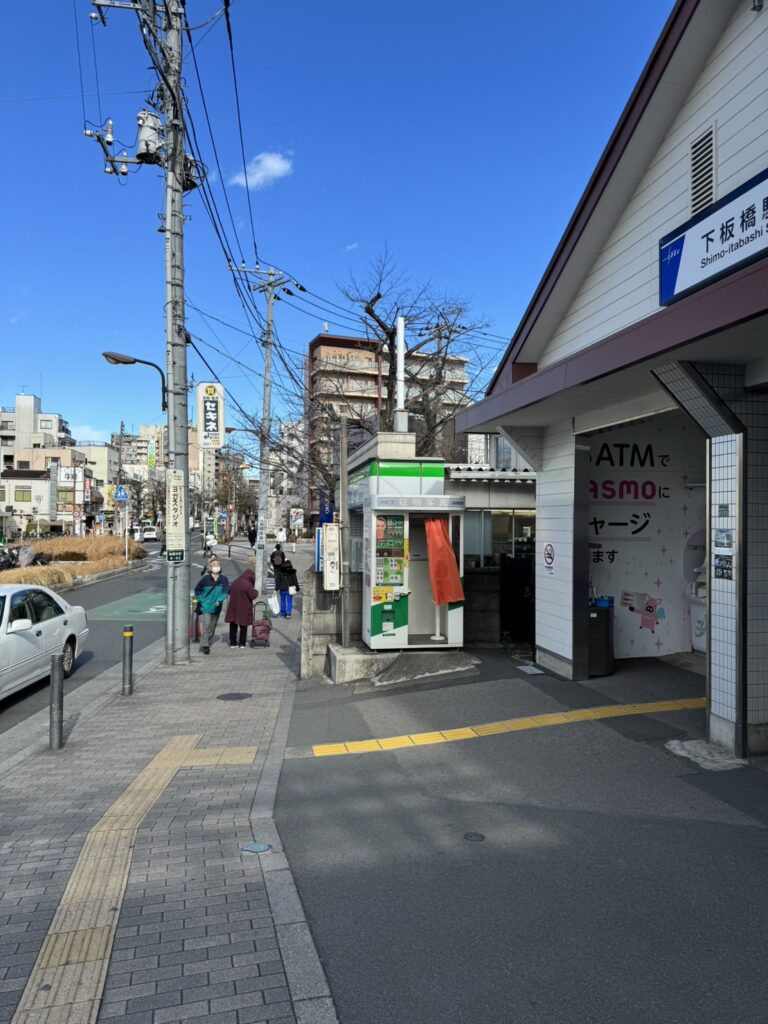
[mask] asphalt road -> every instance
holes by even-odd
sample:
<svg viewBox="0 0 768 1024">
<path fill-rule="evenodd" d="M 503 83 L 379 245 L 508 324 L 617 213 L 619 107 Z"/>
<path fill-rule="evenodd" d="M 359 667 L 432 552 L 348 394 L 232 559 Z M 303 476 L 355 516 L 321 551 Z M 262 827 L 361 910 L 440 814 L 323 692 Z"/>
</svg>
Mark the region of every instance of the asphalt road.
<svg viewBox="0 0 768 1024">
<path fill-rule="evenodd" d="M 367 754 L 285 760 L 278 793 L 277 821 L 342 1024 L 441 1024 L 489 1022 L 493 1024 L 709 1024 L 765 1018 L 764 985 L 767 947 L 763 893 L 768 885 L 768 774 L 756 767 L 710 773 L 666 750 L 666 740 L 702 736 L 703 711 L 609 719 L 422 747 Z M 383 693 L 351 694 L 347 688 L 314 685 L 297 692 L 288 744 L 298 753 L 310 743 L 363 739 L 483 723 L 531 713 L 702 694 L 705 680 L 686 671 L 640 661 L 625 664 L 616 676 L 586 684 L 563 683 L 546 676 L 522 676 L 501 653 L 488 653 L 481 675 Z"/>
</svg>

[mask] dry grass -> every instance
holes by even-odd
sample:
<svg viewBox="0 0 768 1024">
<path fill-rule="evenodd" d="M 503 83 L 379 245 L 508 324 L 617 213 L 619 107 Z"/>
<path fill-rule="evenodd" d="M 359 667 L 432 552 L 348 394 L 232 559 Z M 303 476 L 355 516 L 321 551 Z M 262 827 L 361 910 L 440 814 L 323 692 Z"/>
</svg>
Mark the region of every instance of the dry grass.
<svg viewBox="0 0 768 1024">
<path fill-rule="evenodd" d="M 36 553 L 51 554 L 56 561 L 99 561 L 105 558 L 114 556 L 124 559 L 124 539 L 116 536 L 101 536 L 97 537 L 64 537 L 30 541 Z M 133 540 L 128 542 L 128 555 L 130 560 L 147 557 L 145 549 Z"/>
<path fill-rule="evenodd" d="M 65 589 L 71 587 L 76 577 L 93 575 L 125 566 L 124 540 L 118 537 L 62 537 L 31 542 L 37 553 L 47 553 L 56 560 L 48 566 L 32 566 L 0 572 L 0 584 L 26 584 L 46 586 L 55 589 Z M 146 558 L 146 550 L 135 542 L 129 541 L 129 560 Z"/>
</svg>

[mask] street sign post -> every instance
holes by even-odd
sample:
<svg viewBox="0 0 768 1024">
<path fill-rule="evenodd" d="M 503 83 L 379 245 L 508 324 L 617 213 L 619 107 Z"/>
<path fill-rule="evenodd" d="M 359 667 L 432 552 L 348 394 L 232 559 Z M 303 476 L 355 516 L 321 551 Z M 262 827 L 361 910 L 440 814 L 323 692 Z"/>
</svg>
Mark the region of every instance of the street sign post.
<svg viewBox="0 0 768 1024">
<path fill-rule="evenodd" d="M 184 488 L 184 476 L 181 470 L 168 470 L 166 475 L 167 491 L 166 538 L 166 557 L 168 562 L 182 562 L 184 558 L 185 548 L 186 496 Z"/>
</svg>

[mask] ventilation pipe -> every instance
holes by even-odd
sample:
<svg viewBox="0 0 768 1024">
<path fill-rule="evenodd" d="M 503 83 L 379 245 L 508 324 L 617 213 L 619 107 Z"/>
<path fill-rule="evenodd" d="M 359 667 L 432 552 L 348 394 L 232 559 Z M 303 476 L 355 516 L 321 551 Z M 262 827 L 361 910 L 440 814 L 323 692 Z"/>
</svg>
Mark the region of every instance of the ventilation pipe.
<svg viewBox="0 0 768 1024">
<path fill-rule="evenodd" d="M 406 433 L 408 429 L 408 417 L 405 406 L 405 320 L 402 316 L 396 318 L 396 405 L 394 417 L 394 431 L 400 433 Z"/>
</svg>

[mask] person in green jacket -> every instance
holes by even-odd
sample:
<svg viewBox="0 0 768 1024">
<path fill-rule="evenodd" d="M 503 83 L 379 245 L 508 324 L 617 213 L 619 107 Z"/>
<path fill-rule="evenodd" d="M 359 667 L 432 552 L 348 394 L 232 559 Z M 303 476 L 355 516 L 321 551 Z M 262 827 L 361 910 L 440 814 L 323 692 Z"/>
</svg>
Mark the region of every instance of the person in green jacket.
<svg viewBox="0 0 768 1024">
<path fill-rule="evenodd" d="M 201 576 L 195 587 L 194 593 L 197 598 L 201 622 L 200 649 L 203 654 L 208 655 L 215 634 L 219 616 L 224 602 L 229 592 L 230 587 L 228 578 L 222 573 L 220 563 L 214 559 L 209 565 L 208 572 Z"/>
</svg>

